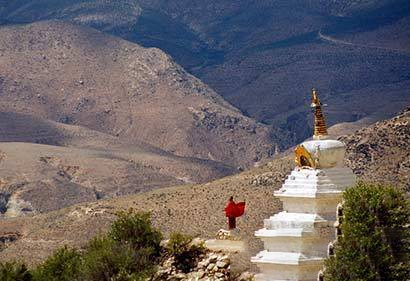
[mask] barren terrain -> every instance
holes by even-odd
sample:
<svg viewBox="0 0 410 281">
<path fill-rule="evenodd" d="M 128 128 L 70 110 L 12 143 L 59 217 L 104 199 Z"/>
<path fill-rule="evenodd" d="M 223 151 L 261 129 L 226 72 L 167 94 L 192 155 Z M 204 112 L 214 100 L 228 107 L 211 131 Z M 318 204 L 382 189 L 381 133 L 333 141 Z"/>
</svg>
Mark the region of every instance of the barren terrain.
<svg viewBox="0 0 410 281">
<path fill-rule="evenodd" d="M 20 259 L 31 265 L 39 263 L 57 248 L 66 244 L 81 247 L 93 236 L 106 230 L 118 211 L 131 208 L 151 212 L 153 221 L 166 235 L 178 231 L 209 239 L 226 224 L 223 209 L 229 196 L 246 201 L 248 220 L 239 220 L 240 236 L 248 245 L 248 251 L 234 257 L 232 270 L 251 269 L 249 260 L 262 246 L 252 233 L 263 225 L 263 220 L 281 209 L 280 202 L 271 195 L 281 184 L 293 166 L 289 148 L 310 136 L 309 89 L 317 86 L 322 101 L 330 106 L 324 108 L 330 135 L 341 138 L 347 145 L 346 163 L 361 179 L 386 183 L 410 191 L 410 112 L 408 108 L 394 118 L 368 125 L 392 115 L 410 104 L 410 51 L 409 44 L 410 2 L 403 0 L 282 1 L 146 0 L 30 0 L 0 1 L 0 261 Z M 277 151 L 289 149 L 272 160 Z M 207 85 L 191 74 L 201 78 Z"/>
<path fill-rule="evenodd" d="M 92 29 L 54 21 L 0 28 L 0 217 L 15 217 L 26 214 L 44 213 L 79 203 L 88 202 L 142 192 L 162 187 L 193 183 L 201 183 L 233 174 L 270 156 L 272 148 L 267 127 L 243 115 L 200 81 L 187 73 L 168 56 L 156 48 L 148 49 Z"/>
<path fill-rule="evenodd" d="M 227 199 L 232 195 L 239 201 L 245 200 L 247 204 L 247 221 L 239 220 L 240 236 L 247 242 L 248 251 L 233 258 L 233 270 L 242 270 L 251 268 L 249 258 L 262 248 L 260 241 L 253 236 L 253 232 L 262 226 L 263 220 L 279 211 L 281 207 L 279 201 L 273 197 L 272 192 L 280 186 L 292 167 L 292 155 L 271 161 L 267 164 L 236 175 L 199 185 L 188 185 L 159 189 L 149 192 L 90 203 L 81 204 L 46 214 L 9 219 L 0 220 L 0 241 L 10 241 L 3 244 L 3 249 L 0 253 L 0 260 L 23 259 L 31 264 L 37 263 L 46 257 L 50 252 L 64 244 L 80 246 L 96 234 L 106 229 L 117 211 L 132 208 L 139 210 L 151 211 L 154 224 L 168 234 L 174 230 L 211 239 L 220 228 L 226 227 L 223 209 Z M 347 163 L 362 179 L 384 182 L 388 181 L 398 187 L 408 187 L 410 183 L 408 170 L 404 166 L 397 169 L 392 168 L 399 162 L 405 164 L 410 157 L 407 131 L 410 127 L 408 110 L 390 120 L 384 121 L 342 138 L 347 144 Z M 370 153 L 375 156 L 363 157 L 360 151 L 364 153 L 371 148 L 382 147 L 382 149 Z M 398 160 L 396 164 L 386 166 L 393 158 Z"/>
<path fill-rule="evenodd" d="M 92 29 L 59 22 L 43 22 L 30 25 L 0 27 L 0 111 L 29 115 L 62 123 L 81 126 L 113 136 L 128 143 L 145 143 L 179 156 L 192 157 L 220 162 L 235 167 L 248 167 L 268 156 L 272 150 L 268 128 L 242 115 L 240 111 L 229 104 L 199 80 L 187 73 L 166 54 L 155 48 L 144 48 L 137 45 Z"/>
<path fill-rule="evenodd" d="M 407 108 L 393 118 L 392 119 L 380 121 L 368 127 L 362 129 L 351 135 L 341 137 L 340 139 L 347 144 L 347 165 L 352 168 L 355 173 L 361 176 L 361 178 L 367 181 L 372 181 L 389 184 L 404 189 L 410 193 L 410 108 Z"/>
<path fill-rule="evenodd" d="M 169 54 L 186 69 L 206 83 L 246 115 L 272 126 L 271 136 L 281 149 L 295 145 L 310 135 L 309 120 L 309 109 L 305 106 L 310 88 L 317 87 L 325 103 L 329 104 L 328 125 L 355 121 L 365 118 L 379 120 L 390 117 L 410 103 L 410 68 L 409 29 L 410 17 L 410 2 L 406 0 L 316 1 L 283 0 L 273 1 L 263 1 L 167 0 L 110 1 L 90 0 L 17 0 L 0 2 L 0 19 L 5 24 L 33 22 L 48 19 L 55 19 L 93 27 L 148 47 L 157 47 Z"/>
</svg>

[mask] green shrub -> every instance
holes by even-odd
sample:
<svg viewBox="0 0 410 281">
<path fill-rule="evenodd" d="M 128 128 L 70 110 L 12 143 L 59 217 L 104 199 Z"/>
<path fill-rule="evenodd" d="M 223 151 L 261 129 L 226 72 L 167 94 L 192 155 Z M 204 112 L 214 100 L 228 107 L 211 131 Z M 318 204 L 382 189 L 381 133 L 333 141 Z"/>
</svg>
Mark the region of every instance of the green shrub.
<svg viewBox="0 0 410 281">
<path fill-rule="evenodd" d="M 86 253 L 84 255 L 84 259 L 83 276 L 84 280 L 92 281 L 117 280 L 139 280 L 137 279 L 127 278 L 133 275 L 133 273 L 137 272 L 137 257 L 133 249 L 128 245 L 118 243 L 107 237 L 102 236 L 95 238 L 89 242 Z"/>
<path fill-rule="evenodd" d="M 169 241 L 167 245 L 167 249 L 168 253 L 174 257 L 175 261 L 174 266 L 184 272 L 188 272 L 196 266 L 199 256 L 205 252 L 205 249 L 203 245 L 192 245 L 192 237 L 178 233 L 172 233 L 170 237 Z"/>
<path fill-rule="evenodd" d="M 36 281 L 137 281 L 144 280 L 153 275 L 155 267 L 158 263 L 161 252 L 160 242 L 162 238 L 162 233 L 152 227 L 149 213 L 136 213 L 131 210 L 127 212 L 122 212 L 118 214 L 118 218 L 114 221 L 108 234 L 99 236 L 91 240 L 87 245 L 82 253 L 76 250 L 65 247 L 57 251 L 35 269 L 32 276 L 25 266 L 25 265 L 17 263 L 10 263 L 0 264 L 0 281 Z"/>
<path fill-rule="evenodd" d="M 160 254 L 160 242 L 162 238 L 162 234 L 157 230 L 152 227 L 149 213 L 136 213 L 131 210 L 127 212 L 122 212 L 118 214 L 118 218 L 112 225 L 108 235 L 95 238 L 90 242 L 84 255 L 84 267 L 83 271 L 85 280 L 96 281 L 110 280 L 115 281 L 130 280 L 141 280 L 148 277 L 153 273 Z"/>
<path fill-rule="evenodd" d="M 335 246 L 334 256 L 329 258 L 325 261 L 325 281 L 359 280 L 364 281 L 369 280 L 397 281 L 410 279 L 410 231 L 409 227 L 410 209 L 403 193 L 396 188 L 370 184 L 360 183 L 344 192 L 343 221 L 341 225 L 342 234 Z"/>
<path fill-rule="evenodd" d="M 5 263 L 0 263 L 0 280 L 3 281 L 30 281 L 32 280 L 32 276 L 25 264 L 17 262 L 7 262 Z"/>
<path fill-rule="evenodd" d="M 80 279 L 81 261 L 82 263 L 81 256 L 76 249 L 69 249 L 66 245 L 64 247 L 58 250 L 51 256 L 45 261 L 36 268 L 33 272 L 33 280 L 38 281 L 67 281 L 76 280 Z"/>
<path fill-rule="evenodd" d="M 112 225 L 108 235 L 111 239 L 119 243 L 126 244 L 137 250 L 141 249 L 153 259 L 159 256 L 161 248 L 160 244 L 162 237 L 161 232 L 151 226 L 150 213 L 134 212 L 132 209 L 127 212 L 121 212 L 117 214 L 118 218 Z"/>
</svg>

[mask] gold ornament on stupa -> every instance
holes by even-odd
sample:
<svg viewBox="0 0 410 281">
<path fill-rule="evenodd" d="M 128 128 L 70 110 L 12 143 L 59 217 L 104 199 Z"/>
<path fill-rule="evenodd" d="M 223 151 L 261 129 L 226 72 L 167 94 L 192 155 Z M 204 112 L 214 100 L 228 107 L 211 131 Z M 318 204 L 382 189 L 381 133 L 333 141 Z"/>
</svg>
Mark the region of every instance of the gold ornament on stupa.
<svg viewBox="0 0 410 281">
<path fill-rule="evenodd" d="M 306 149 L 303 145 L 298 145 L 295 149 L 295 162 L 298 167 L 305 168 L 310 168 L 314 169 L 316 168 L 316 164 L 310 153 Z"/>
<path fill-rule="evenodd" d="M 327 137 L 327 130 L 324 117 L 321 108 L 322 104 L 319 99 L 317 93 L 317 89 L 313 88 L 311 93 L 312 97 L 311 106 L 314 110 L 314 130 L 313 139 L 318 140 L 323 139 Z M 295 148 L 295 162 L 298 167 L 305 168 L 310 168 L 315 169 L 317 166 L 317 161 L 305 147 L 301 144 Z"/>
<path fill-rule="evenodd" d="M 311 106 L 314 110 L 314 133 L 313 138 L 316 139 L 320 139 L 326 136 L 327 136 L 327 130 L 324 117 L 322 111 L 321 106 L 322 104 L 319 99 L 317 93 L 317 91 L 314 87 L 312 90 L 312 99 Z"/>
</svg>

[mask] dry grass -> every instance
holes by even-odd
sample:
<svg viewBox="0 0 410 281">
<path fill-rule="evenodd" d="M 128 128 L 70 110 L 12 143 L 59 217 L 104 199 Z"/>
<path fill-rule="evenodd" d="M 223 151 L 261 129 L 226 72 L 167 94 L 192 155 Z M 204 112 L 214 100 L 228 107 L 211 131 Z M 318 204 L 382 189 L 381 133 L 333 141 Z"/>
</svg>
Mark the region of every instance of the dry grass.
<svg viewBox="0 0 410 281">
<path fill-rule="evenodd" d="M 226 221 L 223 210 L 228 198 L 232 195 L 239 201 L 246 200 L 248 221 L 239 220 L 238 225 L 241 231 L 241 238 L 245 240 L 249 247 L 249 251 L 243 254 L 238 255 L 233 265 L 234 269 L 242 270 L 250 267 L 249 259 L 251 255 L 256 253 L 261 247 L 260 242 L 253 237 L 253 232 L 262 226 L 263 220 L 278 211 L 280 204 L 272 195 L 273 190 L 280 186 L 280 180 L 272 185 L 262 186 L 256 186 L 251 183 L 252 178 L 256 175 L 274 171 L 280 179 L 291 169 L 290 159 L 286 158 L 272 162 L 269 166 L 265 166 L 234 176 L 199 185 L 187 185 L 160 189 L 140 194 L 78 205 L 42 215 L 22 217 L 17 219 L 8 219 L 0 221 L 1 234 L 18 232 L 22 235 L 20 239 L 10 245 L 0 253 L 0 260 L 17 259 L 23 259 L 31 264 L 37 263 L 49 255 L 52 250 L 65 244 L 80 246 L 93 236 L 106 229 L 115 216 L 113 214 L 120 210 L 133 209 L 152 212 L 152 217 L 154 224 L 167 234 L 177 231 L 205 238 L 212 238 L 220 228 L 226 228 Z"/>
</svg>

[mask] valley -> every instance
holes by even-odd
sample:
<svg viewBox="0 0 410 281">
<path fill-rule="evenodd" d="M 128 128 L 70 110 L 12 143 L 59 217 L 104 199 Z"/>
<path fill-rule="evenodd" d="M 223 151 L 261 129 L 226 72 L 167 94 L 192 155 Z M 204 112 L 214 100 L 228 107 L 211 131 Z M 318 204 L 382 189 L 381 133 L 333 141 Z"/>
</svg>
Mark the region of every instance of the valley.
<svg viewBox="0 0 410 281">
<path fill-rule="evenodd" d="M 286 149 L 308 137 L 311 125 L 300 127 L 296 124 L 309 124 L 309 111 L 305 106 L 306 102 L 303 98 L 312 87 L 317 87 L 324 94 L 324 102 L 329 104 L 328 118 L 330 126 L 341 122 L 355 122 L 365 118 L 379 120 L 390 117 L 409 103 L 409 43 L 408 29 L 410 6 L 406 0 L 336 1 L 253 1 L 219 2 L 211 0 L 199 1 L 123 0 L 116 4 L 112 1 L 65 1 L 33 0 L 28 3 L 21 1 L 1 5 L 0 16 L 5 24 L 34 22 L 42 20 L 60 20 L 93 27 L 148 47 L 157 47 L 169 54 L 189 72 L 199 78 L 245 114 L 267 125 L 271 129 L 270 136 L 282 149 Z M 120 14 L 122 21 L 116 21 Z"/>
<path fill-rule="evenodd" d="M 19 259 L 31 266 L 39 264 L 56 249 L 66 245 L 81 248 L 94 236 L 107 230 L 119 211 L 131 209 L 151 212 L 152 223 L 167 236 L 176 231 L 202 238 L 213 238 L 218 230 L 226 226 L 224 207 L 228 198 L 233 195 L 237 201 L 246 201 L 248 220 L 238 220 L 239 236 L 248 247 L 245 252 L 233 254 L 232 272 L 256 271 L 249 261 L 262 247 L 262 242 L 254 236 L 254 231 L 262 227 L 264 219 L 282 210 L 282 204 L 271 192 L 278 189 L 294 166 L 294 146 L 312 137 L 311 87 L 318 88 L 330 137 L 346 143 L 345 163 L 362 181 L 383 183 L 410 192 L 410 4 L 407 0 L 309 1 L 287 0 L 270 1 L 158 0 L 18 0 L 12 1 L 0 0 L 0 262 Z"/>
</svg>

